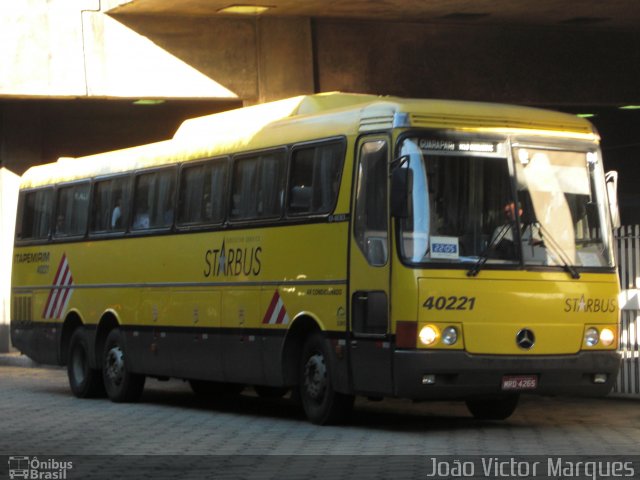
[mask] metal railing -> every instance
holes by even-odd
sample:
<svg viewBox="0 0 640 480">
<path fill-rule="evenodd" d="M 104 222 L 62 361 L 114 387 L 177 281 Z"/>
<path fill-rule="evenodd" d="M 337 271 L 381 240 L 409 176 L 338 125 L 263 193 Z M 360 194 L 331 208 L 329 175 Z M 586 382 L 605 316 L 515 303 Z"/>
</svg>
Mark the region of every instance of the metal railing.
<svg viewBox="0 0 640 480">
<path fill-rule="evenodd" d="M 640 396 L 640 300 L 638 296 L 640 292 L 639 288 L 640 276 L 640 225 L 627 225 L 615 230 L 614 235 L 615 239 L 614 246 L 619 272 L 620 282 L 622 293 L 620 297 L 621 309 L 621 321 L 619 351 L 622 357 L 622 365 L 613 392 L 616 393 Z"/>
</svg>

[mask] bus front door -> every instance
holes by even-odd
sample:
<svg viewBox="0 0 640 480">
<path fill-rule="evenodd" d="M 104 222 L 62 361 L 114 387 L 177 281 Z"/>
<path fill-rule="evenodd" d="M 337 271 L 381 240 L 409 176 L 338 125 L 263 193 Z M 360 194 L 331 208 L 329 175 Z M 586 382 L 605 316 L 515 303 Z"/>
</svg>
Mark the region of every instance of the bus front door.
<svg viewBox="0 0 640 480">
<path fill-rule="evenodd" d="M 389 320 L 389 227 L 388 204 L 389 139 L 383 136 L 371 136 L 361 140 L 359 144 L 359 157 L 357 165 L 349 266 L 350 314 L 350 330 L 349 347 L 352 384 L 355 392 L 375 396 L 392 393 L 392 356 Z"/>
</svg>

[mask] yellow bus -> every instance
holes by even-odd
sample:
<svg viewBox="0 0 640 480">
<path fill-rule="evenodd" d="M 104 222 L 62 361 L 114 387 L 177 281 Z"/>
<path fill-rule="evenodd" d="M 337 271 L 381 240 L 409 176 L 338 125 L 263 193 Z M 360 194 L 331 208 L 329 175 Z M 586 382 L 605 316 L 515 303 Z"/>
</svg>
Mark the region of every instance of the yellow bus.
<svg viewBox="0 0 640 480">
<path fill-rule="evenodd" d="M 618 283 L 612 250 L 611 219 L 598 135 L 590 123 L 576 116 L 517 106 L 334 93 L 303 96 L 185 121 L 169 141 L 31 167 L 22 178 L 13 262 L 11 335 L 14 346 L 38 362 L 66 365 L 71 391 L 79 397 L 106 395 L 116 403 L 140 399 L 146 377 L 186 379 L 198 395 L 230 394 L 250 385 L 261 395 L 281 395 L 292 389 L 312 423 L 341 422 L 353 406 L 354 396 L 463 400 L 476 418 L 505 419 L 514 411 L 520 394 L 607 395 L 618 370 Z"/>
</svg>

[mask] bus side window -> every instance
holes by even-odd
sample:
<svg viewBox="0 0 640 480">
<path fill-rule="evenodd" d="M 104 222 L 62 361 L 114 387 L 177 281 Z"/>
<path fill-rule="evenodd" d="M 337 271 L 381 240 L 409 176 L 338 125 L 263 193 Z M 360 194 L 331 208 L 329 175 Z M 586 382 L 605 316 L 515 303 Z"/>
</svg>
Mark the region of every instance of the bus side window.
<svg viewBox="0 0 640 480">
<path fill-rule="evenodd" d="M 387 144 L 384 140 L 368 141 L 362 145 L 357 184 L 355 221 L 354 228 L 354 234 L 358 245 L 370 264 L 374 266 L 382 266 L 386 264 L 388 256 L 387 239 L 388 235 L 387 212 L 387 188 L 388 170 L 387 166 L 388 150 Z"/>
<path fill-rule="evenodd" d="M 235 220 L 246 220 L 266 218 L 276 218 L 281 216 L 284 190 L 283 183 L 285 161 L 284 152 L 279 152 L 264 153 L 258 156 L 246 157 L 236 159 L 234 163 L 231 197 L 231 204 L 230 219 Z"/>
<path fill-rule="evenodd" d="M 258 216 L 262 218 L 279 217 L 281 214 L 283 205 L 283 188 L 284 158 L 282 154 L 271 154 L 262 156 L 261 155 L 258 182 Z"/>
<path fill-rule="evenodd" d="M 227 163 L 224 159 L 186 167 L 182 169 L 180 184 L 178 221 L 178 225 L 220 224 L 224 217 L 223 203 L 225 198 Z"/>
<path fill-rule="evenodd" d="M 54 233 L 54 237 L 85 235 L 87 227 L 90 185 L 89 181 L 84 183 L 61 187 L 58 190 L 56 206 L 56 219 Z"/>
<path fill-rule="evenodd" d="M 204 193 L 204 187 L 207 182 L 203 181 L 205 176 L 206 165 L 201 164 L 194 166 L 186 167 L 181 171 L 179 200 L 178 223 L 182 225 L 197 224 L 202 222 L 203 216 L 203 202 L 209 201 L 210 196 L 210 192 Z"/>
<path fill-rule="evenodd" d="M 234 219 L 256 218 L 257 202 L 257 189 L 256 182 L 258 162 L 258 158 L 244 158 L 234 161 L 234 167 L 233 184 L 231 194 L 231 208 L 230 217 Z"/>
<path fill-rule="evenodd" d="M 334 206 L 337 199 L 340 177 L 344 155 L 344 147 L 342 142 L 325 144 L 309 147 L 296 148 L 293 152 L 289 183 L 290 187 L 288 198 L 287 212 L 292 215 L 307 214 L 322 214 L 329 213 Z"/>
<path fill-rule="evenodd" d="M 211 164 L 210 176 L 204 178 L 209 186 L 210 196 L 209 201 L 204 203 L 204 213 L 203 217 L 206 223 L 220 223 L 224 220 L 225 212 L 225 201 L 227 188 L 228 162 L 225 158 L 225 160 L 217 161 Z"/>
<path fill-rule="evenodd" d="M 129 204 L 128 199 L 128 177 L 119 177 L 111 179 L 96 182 L 93 193 L 90 231 L 94 233 L 121 232 L 125 230 Z"/>
<path fill-rule="evenodd" d="M 133 230 L 139 230 L 165 228 L 172 227 L 174 213 L 173 209 L 175 194 L 175 170 L 172 168 L 147 173 L 139 174 L 136 179 L 135 188 L 135 200 L 132 226 Z"/>
<path fill-rule="evenodd" d="M 44 239 L 48 238 L 50 227 L 51 210 L 53 189 L 42 189 L 24 193 L 20 198 L 19 219 L 17 232 L 17 238 L 23 240 L 29 240 Z"/>
<path fill-rule="evenodd" d="M 90 224 L 90 232 L 101 232 L 108 231 L 109 206 L 109 198 L 111 182 L 110 180 L 106 181 L 102 181 L 95 184 L 93 192 L 91 217 Z"/>
</svg>

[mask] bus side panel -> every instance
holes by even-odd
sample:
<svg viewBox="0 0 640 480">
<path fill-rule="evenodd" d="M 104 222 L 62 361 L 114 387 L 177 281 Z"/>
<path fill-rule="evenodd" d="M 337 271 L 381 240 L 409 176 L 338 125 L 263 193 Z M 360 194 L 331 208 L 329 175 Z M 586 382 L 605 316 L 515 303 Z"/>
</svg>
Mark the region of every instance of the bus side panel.
<svg viewBox="0 0 640 480">
<path fill-rule="evenodd" d="M 203 329 L 193 329 L 179 330 L 169 335 L 168 347 L 171 352 L 171 358 L 170 375 L 179 378 L 195 379 L 217 381 L 224 381 L 224 375 L 222 365 L 221 346 L 222 340 L 219 332 Z"/>
<path fill-rule="evenodd" d="M 179 329 L 175 328 L 143 329 L 134 326 L 125 328 L 126 334 L 126 345 L 132 371 L 150 376 L 169 377 L 215 381 L 225 381 L 220 346 L 225 340 L 219 330 L 196 328 Z"/>
<path fill-rule="evenodd" d="M 200 287 L 188 289 L 177 289 L 171 293 L 168 309 L 168 315 L 177 326 L 168 332 L 168 348 L 171 353 L 171 362 L 170 375 L 180 378 L 220 381 L 224 380 L 224 375 L 222 363 L 222 342 L 223 336 L 220 329 L 221 319 L 221 292 L 213 288 Z"/>
<path fill-rule="evenodd" d="M 33 317 L 41 316 L 51 289 L 34 287 L 53 285 L 60 265 L 66 264 L 73 279 L 73 287 L 61 315 L 48 323 L 27 328 L 29 322 L 13 322 L 14 344 L 40 362 L 58 363 L 62 319 L 71 310 L 79 312 L 85 325 L 97 326 L 108 312 L 114 312 L 120 329 L 125 333 L 127 352 L 132 370 L 141 374 L 271 385 L 284 384 L 283 348 L 287 332 L 300 313 L 306 315 L 319 330 L 334 333 L 346 331 L 346 245 L 348 222 L 342 218 L 338 221 L 320 220 L 312 223 L 216 232 L 149 236 L 27 247 L 21 253 L 34 254 L 14 268 L 14 295 L 31 296 Z M 281 296 L 283 310 L 268 311 L 276 296 Z M 337 377 L 347 378 L 346 370 Z M 302 345 L 304 337 L 296 340 Z"/>
<path fill-rule="evenodd" d="M 264 384 L 264 374 L 262 366 L 261 346 L 262 340 L 258 333 L 259 321 L 259 288 L 246 288 L 225 289 L 222 298 L 222 311 L 223 335 L 222 350 L 224 375 L 227 381 L 238 383 Z"/>
<path fill-rule="evenodd" d="M 274 330 L 272 331 L 265 331 L 261 338 L 261 354 L 264 384 L 271 386 L 285 386 L 285 381 L 282 360 L 283 362 L 284 331 Z"/>
</svg>

